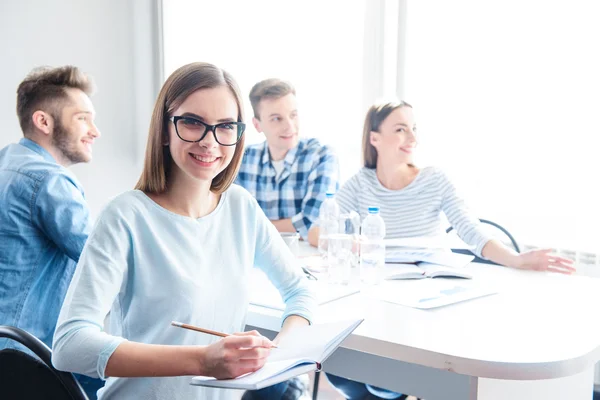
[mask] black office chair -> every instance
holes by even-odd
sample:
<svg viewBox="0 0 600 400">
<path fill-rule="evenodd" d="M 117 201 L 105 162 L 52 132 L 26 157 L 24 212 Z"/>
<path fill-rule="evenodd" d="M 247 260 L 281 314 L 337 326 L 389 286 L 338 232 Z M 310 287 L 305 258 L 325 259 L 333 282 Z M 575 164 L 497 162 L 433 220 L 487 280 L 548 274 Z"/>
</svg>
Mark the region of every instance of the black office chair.
<svg viewBox="0 0 600 400">
<path fill-rule="evenodd" d="M 319 381 L 321 376 L 321 372 L 320 370 L 315 372 L 313 389 L 312 398 L 312 400 L 317 400 L 318 396 L 319 385 Z"/>
<path fill-rule="evenodd" d="M 505 243 L 511 245 L 516 252 L 519 253 L 521 252 L 520 248 L 517 242 L 511 234 L 504 228 L 498 224 L 494 222 L 484 219 L 480 219 L 480 223 L 490 225 L 498 229 L 503 234 L 504 238 L 500 240 Z M 482 263 L 498 265 L 497 263 L 481 258 L 474 254 L 470 251 L 466 249 L 452 249 L 453 252 L 457 253 L 470 255 L 474 255 L 475 257 L 474 261 Z M 446 229 L 446 233 L 450 233 L 453 229 L 451 225 L 450 227 Z"/>
<path fill-rule="evenodd" d="M 9 348 L 0 350 L 0 398 L 5 399 L 68 400 L 89 400 L 84 391 L 71 373 L 56 370 L 51 364 L 51 350 L 40 340 L 22 329 L 9 326 L 0 326 L 0 338 L 8 338 L 18 342 L 33 352 L 39 359 L 29 354 L 19 350 Z"/>
</svg>

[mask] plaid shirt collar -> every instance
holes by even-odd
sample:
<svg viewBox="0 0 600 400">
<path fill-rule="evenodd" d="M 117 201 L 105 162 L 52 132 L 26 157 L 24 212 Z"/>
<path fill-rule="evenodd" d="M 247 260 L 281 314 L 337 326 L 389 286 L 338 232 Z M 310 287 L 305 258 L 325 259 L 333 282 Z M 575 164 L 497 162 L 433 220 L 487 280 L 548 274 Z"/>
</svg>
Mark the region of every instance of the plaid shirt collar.
<svg viewBox="0 0 600 400">
<path fill-rule="evenodd" d="M 284 162 L 285 166 L 289 168 L 294 163 L 297 154 L 299 154 L 304 146 L 304 141 L 299 140 L 298 144 L 293 148 L 289 150 L 284 158 Z M 268 147 L 267 141 L 265 140 L 263 147 L 261 159 L 261 164 L 263 167 L 271 161 L 270 155 Z"/>
</svg>

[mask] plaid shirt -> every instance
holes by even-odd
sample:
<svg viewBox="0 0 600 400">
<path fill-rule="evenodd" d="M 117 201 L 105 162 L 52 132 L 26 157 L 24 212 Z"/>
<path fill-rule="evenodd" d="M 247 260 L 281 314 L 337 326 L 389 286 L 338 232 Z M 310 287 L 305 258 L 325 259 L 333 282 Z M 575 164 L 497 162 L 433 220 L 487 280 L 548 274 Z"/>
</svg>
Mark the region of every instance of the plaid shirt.
<svg viewBox="0 0 600 400">
<path fill-rule="evenodd" d="M 296 147 L 288 151 L 284 159 L 284 167 L 278 179 L 271 161 L 270 156 L 266 142 L 255 145 L 251 145 L 246 148 L 236 183 L 248 190 L 256 199 L 258 203 L 269 219 L 276 220 L 291 218 L 292 223 L 301 236 L 306 239 L 310 226 L 318 220 L 320 204 L 324 201 L 326 191 L 337 191 L 339 184 L 338 180 L 339 172 L 338 160 L 331 147 L 322 145 L 315 139 L 301 139 Z"/>
</svg>

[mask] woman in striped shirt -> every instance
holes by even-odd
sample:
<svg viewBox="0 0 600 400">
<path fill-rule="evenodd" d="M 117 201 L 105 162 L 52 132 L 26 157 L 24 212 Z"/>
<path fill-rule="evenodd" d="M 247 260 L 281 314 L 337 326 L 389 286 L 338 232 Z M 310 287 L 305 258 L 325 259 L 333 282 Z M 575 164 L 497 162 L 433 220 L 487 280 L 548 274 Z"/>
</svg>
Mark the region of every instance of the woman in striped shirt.
<svg viewBox="0 0 600 400">
<path fill-rule="evenodd" d="M 415 121 L 412 106 L 404 101 L 396 103 L 388 103 L 372 106 L 366 115 L 363 133 L 363 147 L 364 167 L 343 185 L 335 197 L 342 213 L 357 211 L 364 220 L 370 206 L 379 206 L 381 215 L 386 224 L 386 238 L 418 237 L 439 235 L 442 231 L 441 210 L 463 241 L 474 247 L 473 253 L 502 265 L 517 268 L 572 273 L 574 269 L 570 260 L 550 254 L 550 249 L 535 250 L 519 254 L 499 241 L 491 238 L 482 228 L 478 219 L 470 213 L 463 200 L 458 196 L 452 183 L 442 171 L 434 167 L 417 168 L 412 159 L 417 145 Z M 319 231 L 315 229 L 308 241 L 317 244 Z"/>
<path fill-rule="evenodd" d="M 379 206 L 386 225 L 386 238 L 394 238 L 439 235 L 441 231 L 441 210 L 462 239 L 473 247 L 477 255 L 505 266 L 534 270 L 559 272 L 569 274 L 575 271 L 570 260 L 550 254 L 550 249 L 534 250 L 519 254 L 499 241 L 489 237 L 482 228 L 479 220 L 470 213 L 464 202 L 456 193 L 455 187 L 443 172 L 434 167 L 417 168 L 412 160 L 417 145 L 415 121 L 412 106 L 405 102 L 372 105 L 366 116 L 363 133 L 363 147 L 364 167 L 344 184 L 336 196 L 341 212 L 357 211 L 364 220 L 370 206 Z M 381 390 L 356 382 L 328 375 L 332 383 L 350 399 L 361 399 L 370 396 L 389 399 L 400 398 L 400 394 Z M 318 227 L 309 239 L 311 244 L 318 241 Z"/>
</svg>

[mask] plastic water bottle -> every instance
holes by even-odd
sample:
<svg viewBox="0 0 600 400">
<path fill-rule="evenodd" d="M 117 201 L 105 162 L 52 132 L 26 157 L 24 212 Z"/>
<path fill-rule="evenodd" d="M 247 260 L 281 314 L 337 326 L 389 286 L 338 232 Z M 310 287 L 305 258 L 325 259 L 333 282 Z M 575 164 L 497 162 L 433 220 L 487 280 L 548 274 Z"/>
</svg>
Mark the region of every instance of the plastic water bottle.
<svg viewBox="0 0 600 400">
<path fill-rule="evenodd" d="M 326 198 L 321 205 L 319 211 L 319 234 L 318 249 L 321 256 L 327 258 L 328 239 L 328 235 L 339 233 L 338 232 L 339 207 L 334 198 L 334 193 L 330 192 L 326 192 Z"/>
<path fill-rule="evenodd" d="M 360 271 L 361 280 L 367 284 L 377 284 L 381 282 L 385 261 L 385 245 L 384 241 L 386 229 L 384 221 L 380 215 L 378 207 L 369 207 L 368 210 L 369 213 L 362 223 L 361 230 Z"/>
</svg>

